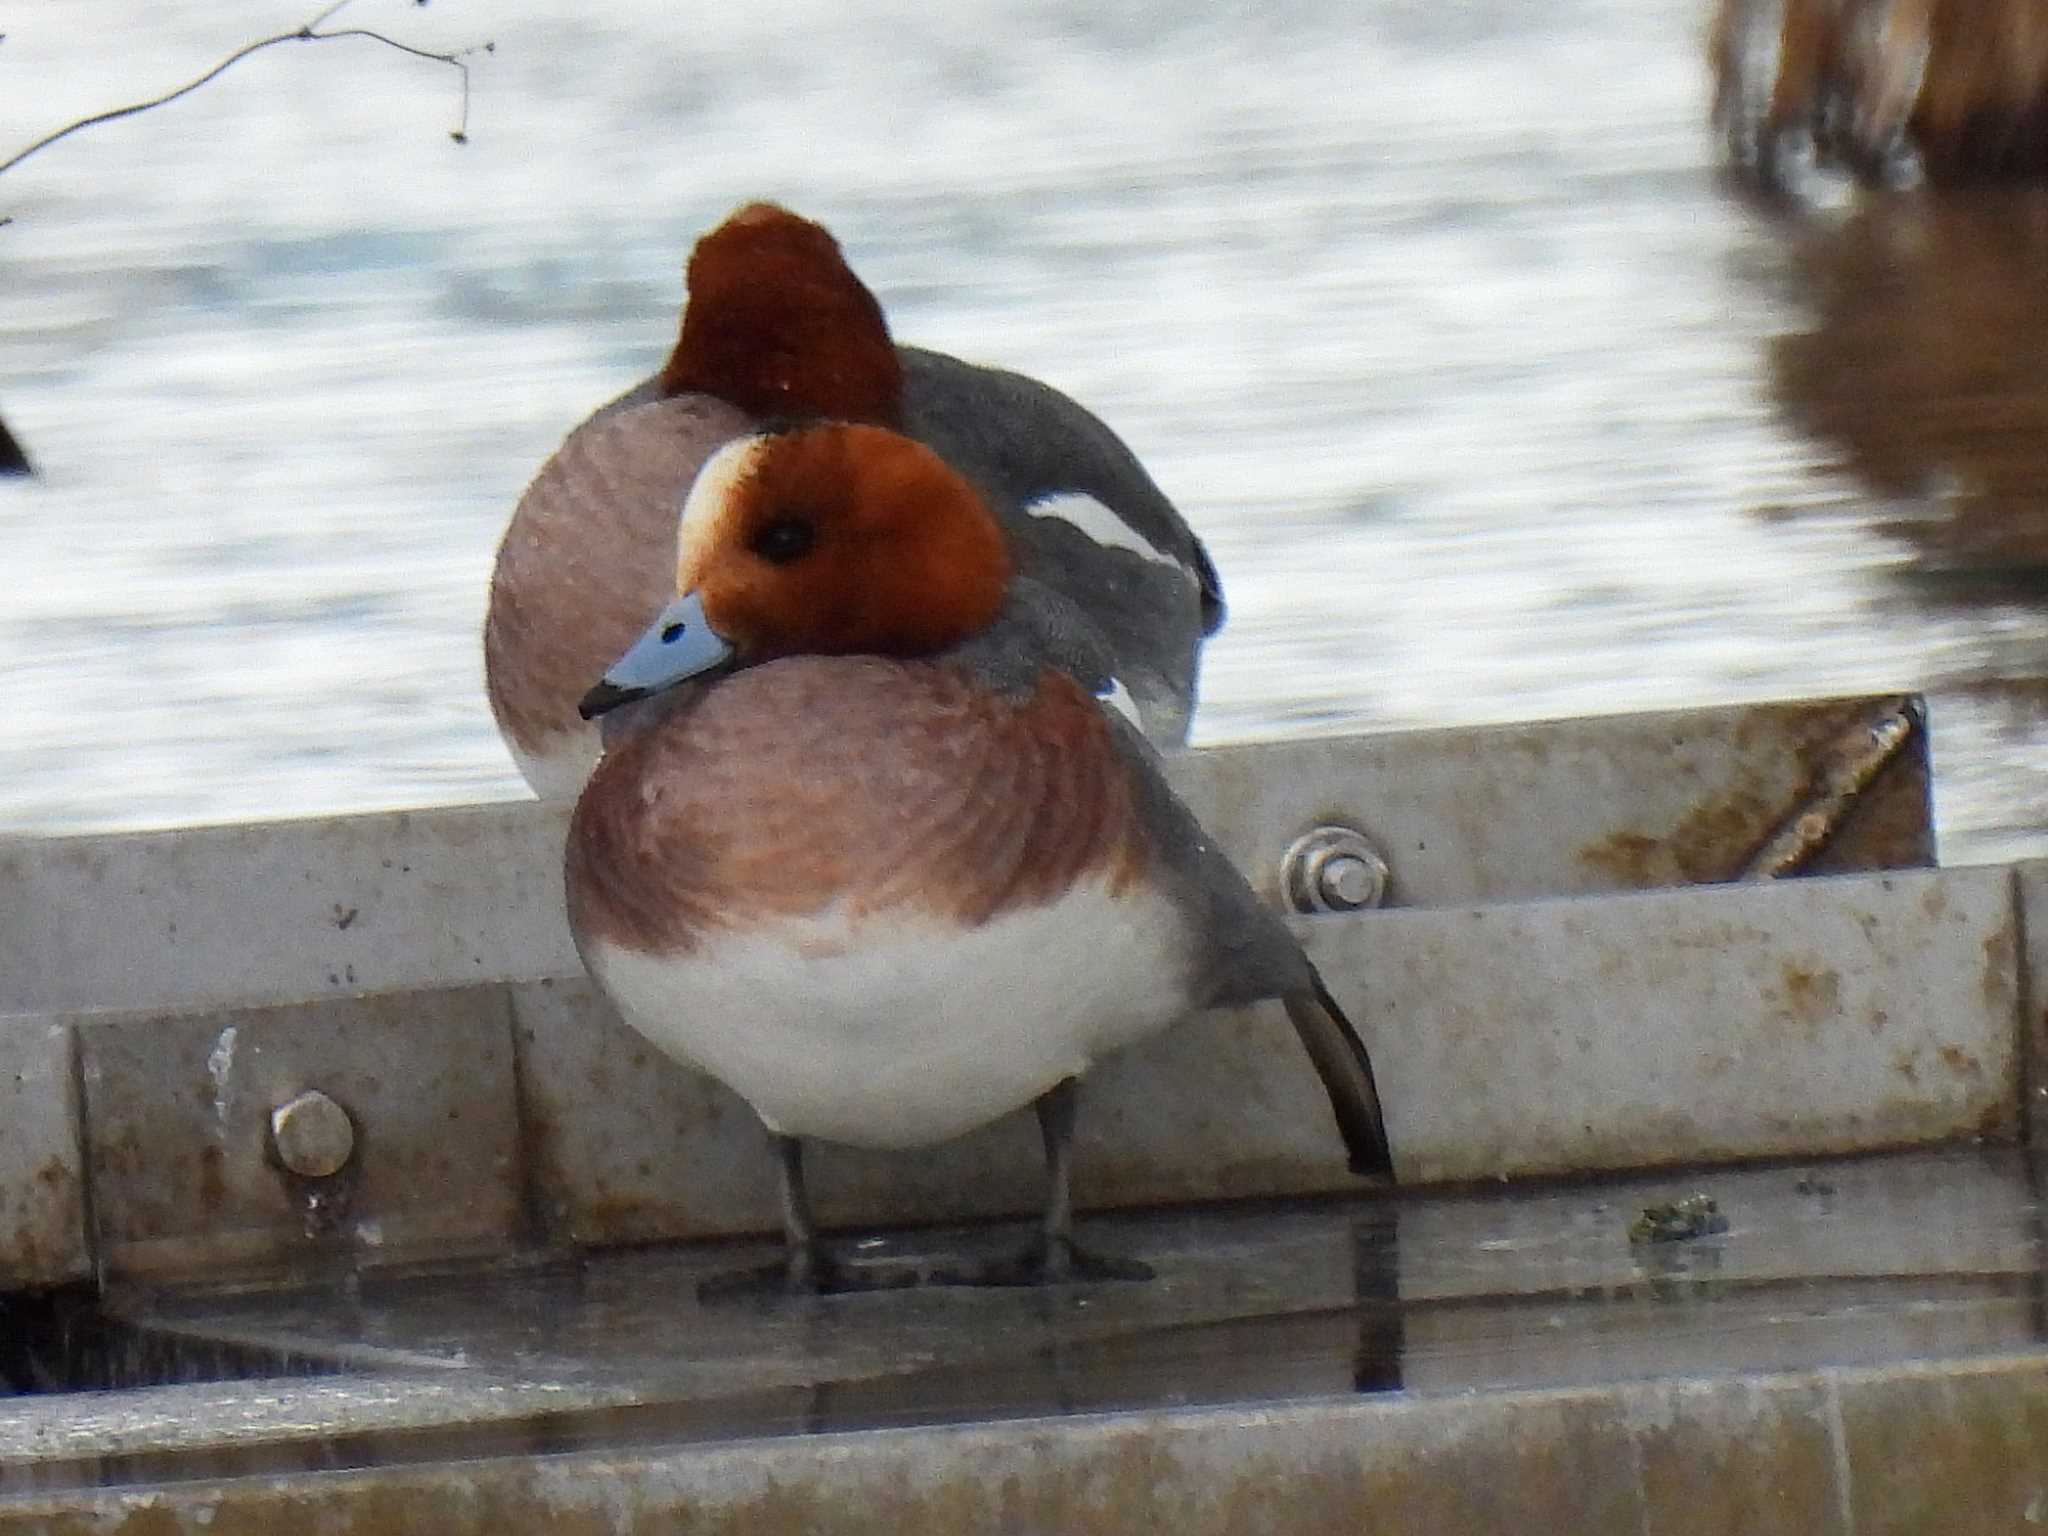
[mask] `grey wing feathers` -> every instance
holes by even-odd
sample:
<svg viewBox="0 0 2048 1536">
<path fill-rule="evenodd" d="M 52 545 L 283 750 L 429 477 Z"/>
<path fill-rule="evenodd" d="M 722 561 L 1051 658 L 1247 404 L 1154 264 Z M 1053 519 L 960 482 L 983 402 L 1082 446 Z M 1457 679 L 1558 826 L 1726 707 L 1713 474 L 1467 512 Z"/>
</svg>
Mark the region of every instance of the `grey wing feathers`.
<svg viewBox="0 0 2048 1536">
<path fill-rule="evenodd" d="M 1194 997 L 1198 1006 L 1233 1006 L 1280 999 L 1327 1092 L 1354 1173 L 1392 1178 L 1392 1163 L 1375 1076 L 1365 1045 L 1282 918 L 1260 898 L 1163 779 L 1153 750 L 1136 731 L 1117 721 L 1119 740 L 1133 765 L 1135 782 L 1165 879 L 1195 918 Z"/>
</svg>

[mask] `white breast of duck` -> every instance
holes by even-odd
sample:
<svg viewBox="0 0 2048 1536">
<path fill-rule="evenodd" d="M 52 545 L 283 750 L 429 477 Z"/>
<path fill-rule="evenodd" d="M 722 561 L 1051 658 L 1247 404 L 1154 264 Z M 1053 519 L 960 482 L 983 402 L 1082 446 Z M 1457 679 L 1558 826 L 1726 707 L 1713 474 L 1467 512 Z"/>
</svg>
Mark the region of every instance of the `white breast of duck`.
<svg viewBox="0 0 2048 1536">
<path fill-rule="evenodd" d="M 1104 713 L 1071 678 L 1049 669 L 1029 693 L 1008 697 L 954 667 L 863 657 L 791 657 L 728 677 L 654 729 L 629 734 L 605 757 L 584 795 L 570 836 L 568 888 L 572 926 L 587 964 L 630 1024 L 669 1054 L 725 1081 L 777 1132 L 876 1147 L 912 1147 L 956 1136 L 1026 1103 L 1109 1052 L 1165 1027 L 1193 1006 L 1194 947 L 1188 915 L 1158 881 L 1128 769 Z"/>
</svg>

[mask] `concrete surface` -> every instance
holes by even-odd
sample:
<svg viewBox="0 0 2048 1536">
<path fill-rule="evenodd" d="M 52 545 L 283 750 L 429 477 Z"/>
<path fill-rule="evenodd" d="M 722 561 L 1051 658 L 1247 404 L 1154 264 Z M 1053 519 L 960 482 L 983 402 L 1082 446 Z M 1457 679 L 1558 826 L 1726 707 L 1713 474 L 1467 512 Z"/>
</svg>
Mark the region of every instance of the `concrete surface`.
<svg viewBox="0 0 2048 1536">
<path fill-rule="evenodd" d="M 2019 1134 L 2023 1091 L 2021 921 L 2013 870 L 1914 871 L 1442 910 L 1404 910 L 1298 919 L 1296 925 L 1373 1048 L 1401 1180 L 1414 1184 L 1766 1156 L 1809 1155 Z M 732 1094 L 650 1050 L 582 980 L 394 993 L 257 1009 L 85 1014 L 5 1027 L 54 1051 L 52 1025 L 74 1029 L 83 1065 L 86 1198 L 50 1212 L 0 1258 L 21 1274 L 173 1275 L 337 1263 L 401 1263 L 501 1248 L 737 1235 L 778 1229 L 772 1167 L 759 1124 Z M 1093 1072 L 1084 1090 L 1075 1191 L 1084 1210 L 1353 1190 L 1321 1089 L 1278 1009 L 1199 1015 Z M 820 1145 L 808 1159 L 820 1215 L 837 1227 L 973 1219 L 1029 1212 L 1040 1200 L 1040 1165 L 1032 1117 L 1023 1111 L 967 1138 L 916 1153 L 884 1155 Z M 354 1119 L 357 1155 L 335 1180 L 288 1177 L 268 1144 L 270 1110 L 307 1089 L 327 1093 Z M 1 1143 L 0 1186 L 19 1187 L 81 1128 L 58 1096 L 32 1146 L 20 1132 Z"/>
<path fill-rule="evenodd" d="M 2043 1349 L 2041 1168 L 2022 1153 L 1986 1148 L 1481 1192 L 1094 1219 L 1089 1239 L 1156 1264 L 1158 1280 L 1045 1293 L 919 1288 L 808 1302 L 699 1301 L 693 1281 L 763 1255 L 743 1245 L 622 1253 L 579 1266 L 408 1277 L 241 1298 L 134 1292 L 116 1306 L 139 1330 L 330 1354 L 352 1374 L 307 1381 L 272 1379 L 0 1402 L 0 1532 L 793 1532 L 1496 1532 L 2024 1532 L 2048 1512 L 2048 1350 Z M 1687 1242 L 1632 1246 L 1627 1227 L 1644 1204 L 1697 1191 L 1717 1198 L 1729 1231 Z M 857 1260 L 882 1266 L 1014 1240 L 1016 1232 L 895 1233 Z"/>
<path fill-rule="evenodd" d="M 567 812 L 525 801 L 409 812 L 94 836 L 0 839 L 0 1014 L 257 1005 L 362 993 L 580 975 L 562 916 L 560 854 Z M 1392 866 L 1392 902 L 1408 906 L 1456 906 L 1736 877 L 1751 855 L 1812 799 L 1834 762 L 1902 701 L 1879 699 L 1759 705 L 1461 730 L 1332 737 L 1201 749 L 1175 757 L 1168 770 L 1218 841 L 1258 883 L 1277 891 L 1279 857 L 1298 834 L 1329 820 L 1369 831 Z M 1915 729 L 1817 865 L 1820 870 L 1892 868 L 1933 862 L 1925 731 Z"/>
<path fill-rule="evenodd" d="M 0 1021 L 0 1290 L 53 1284 L 88 1273 L 91 1260 L 85 1210 L 86 1190 L 71 1030 L 50 1020 Z"/>
</svg>

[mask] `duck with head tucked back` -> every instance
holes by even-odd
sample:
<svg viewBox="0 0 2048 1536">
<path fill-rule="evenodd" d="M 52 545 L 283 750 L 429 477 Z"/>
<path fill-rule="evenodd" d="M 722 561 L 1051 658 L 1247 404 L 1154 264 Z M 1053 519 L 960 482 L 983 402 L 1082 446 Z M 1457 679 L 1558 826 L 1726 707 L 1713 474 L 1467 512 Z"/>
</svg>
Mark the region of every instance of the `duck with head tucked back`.
<svg viewBox="0 0 2048 1536">
<path fill-rule="evenodd" d="M 1037 1281 L 1132 1272 L 1077 1251 L 1069 1231 L 1068 1170 L 1076 1081 L 1101 1057 L 1201 1008 L 1282 998 L 1325 1084 L 1354 1171 L 1392 1173 L 1369 1057 L 1282 920 L 1258 898 L 1163 781 L 1152 748 L 1105 698 L 1116 692 L 1102 635 L 1018 557 L 1012 523 L 930 448 L 879 427 L 818 423 L 741 438 L 718 450 L 693 485 L 680 517 L 674 597 L 583 700 L 613 728 L 571 820 L 565 867 L 570 925 L 587 967 L 630 1025 L 671 1056 L 709 1072 L 747 1099 L 770 1131 L 782 1166 L 789 1289 L 833 1289 L 845 1280 L 820 1243 L 803 1193 L 801 1139 L 892 1149 L 946 1141 L 1031 1102 L 1037 1104 L 1051 1187 L 1031 1251 L 997 1277 Z"/>
<path fill-rule="evenodd" d="M 886 425 L 926 444 L 993 495 L 1021 570 L 1071 602 L 1076 619 L 1093 627 L 1148 736 L 1162 746 L 1183 742 L 1194 703 L 1199 645 L 1222 621 L 1220 586 L 1203 546 L 1126 446 L 1090 412 L 1044 383 L 893 342 L 881 309 L 825 228 L 770 203 L 745 205 L 697 243 L 687 267 L 688 299 L 677 344 L 662 370 L 576 428 L 526 491 L 499 546 L 483 640 L 491 708 L 523 774 L 543 798 L 573 798 L 597 756 L 597 737 L 575 711 L 581 692 L 662 601 L 673 569 L 676 510 L 701 464 L 723 443 L 764 423 L 827 419 Z"/>
</svg>

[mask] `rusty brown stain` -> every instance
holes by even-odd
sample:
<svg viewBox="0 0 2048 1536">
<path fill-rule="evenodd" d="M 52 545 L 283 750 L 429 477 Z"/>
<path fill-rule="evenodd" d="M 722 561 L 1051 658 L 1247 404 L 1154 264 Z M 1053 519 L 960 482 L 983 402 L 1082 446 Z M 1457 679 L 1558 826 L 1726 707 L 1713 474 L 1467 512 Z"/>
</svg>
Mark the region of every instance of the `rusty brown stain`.
<svg viewBox="0 0 2048 1536">
<path fill-rule="evenodd" d="M 43 1231 L 37 1222 L 29 1221 L 22 1224 L 0 1241 L 0 1279 L 13 1283 L 26 1282 L 36 1284 L 51 1279 L 52 1257 L 46 1250 Z"/>
<path fill-rule="evenodd" d="M 1621 884 L 1633 888 L 1730 880 L 1738 873 L 1749 850 L 1770 832 L 1775 816 L 1753 774 L 1695 803 L 1659 838 L 1634 829 L 1610 835 L 1580 852 L 1579 860 L 1613 875 Z"/>
<path fill-rule="evenodd" d="M 21 1202 L 20 1220 L 8 1235 L 0 1238 L 0 1276 L 10 1276 L 33 1283 L 46 1283 L 68 1277 L 70 1265 L 84 1262 L 84 1184 L 77 1171 L 60 1156 L 52 1155 L 35 1168 Z"/>
<path fill-rule="evenodd" d="M 1952 1074 L 1958 1077 L 1982 1078 L 1984 1074 L 1982 1064 L 1978 1057 L 1952 1044 L 1945 1044 L 1937 1048 L 1936 1055 Z"/>
<path fill-rule="evenodd" d="M 1627 889 L 1731 880 L 1800 808 L 1826 785 L 1844 738 L 1869 717 L 1869 705 L 1851 701 L 1830 708 L 1805 705 L 1754 708 L 1739 715 L 1730 736 L 1738 752 L 1753 758 L 1770 754 L 1795 760 L 1789 783 L 1783 765 L 1772 771 L 1762 763 L 1696 802 L 1661 835 L 1635 827 L 1608 834 L 1577 851 L 1576 861 Z M 1803 873 L 1928 866 L 1933 856 L 1922 749 L 1908 749 L 1887 765 L 1856 800 L 1831 837 L 1804 864 Z"/>
<path fill-rule="evenodd" d="M 217 1142 L 207 1142 L 201 1146 L 198 1153 L 199 1175 L 198 1197 L 203 1209 L 210 1214 L 218 1214 L 226 1201 L 226 1190 L 224 1173 L 225 1151 Z"/>
<path fill-rule="evenodd" d="M 111 1140 L 97 1144 L 95 1160 L 102 1176 L 125 1178 L 137 1173 L 144 1164 L 144 1151 L 139 1129 L 131 1123 L 123 1128 L 120 1134 Z"/>
<path fill-rule="evenodd" d="M 1658 838 L 1633 830 L 1623 829 L 1582 848 L 1577 855 L 1579 861 L 1610 877 L 1620 886 L 1627 888 L 1645 888 L 1658 884 L 1663 877 L 1659 858 L 1665 845 Z"/>
<path fill-rule="evenodd" d="M 1919 1077 L 1917 1062 L 1919 1052 L 1917 1047 L 1912 1050 L 1899 1054 L 1893 1058 L 1892 1071 L 1903 1078 L 1909 1083 L 1918 1085 Z"/>
<path fill-rule="evenodd" d="M 2020 1128 L 2021 1118 L 2016 1095 L 2008 1093 L 1995 1094 L 1970 1127 L 1967 1134 L 1989 1141 L 2012 1141 Z"/>
<path fill-rule="evenodd" d="M 1781 965 L 1782 995 L 1787 1015 L 1800 1023 L 1817 1024 L 1831 1016 L 1839 1009 L 1840 977 L 1837 971 L 1828 968 L 1810 970 L 1788 961 Z"/>
<path fill-rule="evenodd" d="M 672 1237 L 689 1227 L 665 1202 L 614 1192 L 600 1181 L 587 1196 L 575 1199 L 574 1239 L 579 1242 L 599 1244 L 645 1240 L 651 1236 Z"/>
<path fill-rule="evenodd" d="M 2018 947 L 2017 914 L 2009 906 L 2004 922 L 1981 942 L 1984 961 L 1981 990 L 1986 1004 L 1997 1011 L 2012 1008 L 2015 989 Z"/>
<path fill-rule="evenodd" d="M 1592 1536 L 1643 1530 L 1648 1504 L 1633 1448 L 1644 1429 L 1613 1391 L 1583 1391 L 1362 1419 L 1354 1445 L 1313 1429 L 1286 1445 L 1272 1427 L 1183 1432 L 1156 1422 L 1066 1445 L 1061 1432 L 1014 1428 L 977 1454 L 881 1449 L 869 1442 L 735 1465 L 724 1477 L 628 1455 L 565 1477 L 533 1458 L 555 1448 L 548 1424 L 533 1424 L 531 1454 L 482 1463 L 276 1482 L 249 1477 L 220 1487 L 87 1494 L 63 1511 L 47 1496 L 0 1513 L 0 1532 L 61 1536 L 271 1536 L 280 1531 L 315 1531 L 331 1536 L 477 1536 L 544 1530 L 551 1536 L 897 1536 L 1000 1530 L 1042 1536 L 1121 1536 L 1148 1530 L 1183 1536 L 1244 1536 L 1280 1529 L 1299 1532 L 1568 1530 Z M 1658 1414 L 1672 1456 L 1686 1466 L 1717 1460 L 1736 1435 L 1710 1410 Z M 1748 1509 L 1758 1496 L 1751 1480 L 1715 1478 L 1711 1486 L 1737 1483 L 1737 1495 L 1711 1505 L 1716 1515 Z M 1670 1489 L 1659 1508 L 1696 1516 L 1704 1497 L 1690 1485 Z M 1814 1459 L 1818 1478 L 1832 1475 L 1832 1455 Z M 1773 1510 L 1787 1492 L 1767 1476 Z M 1715 1529 L 1750 1528 L 1716 1519 Z"/>
</svg>

